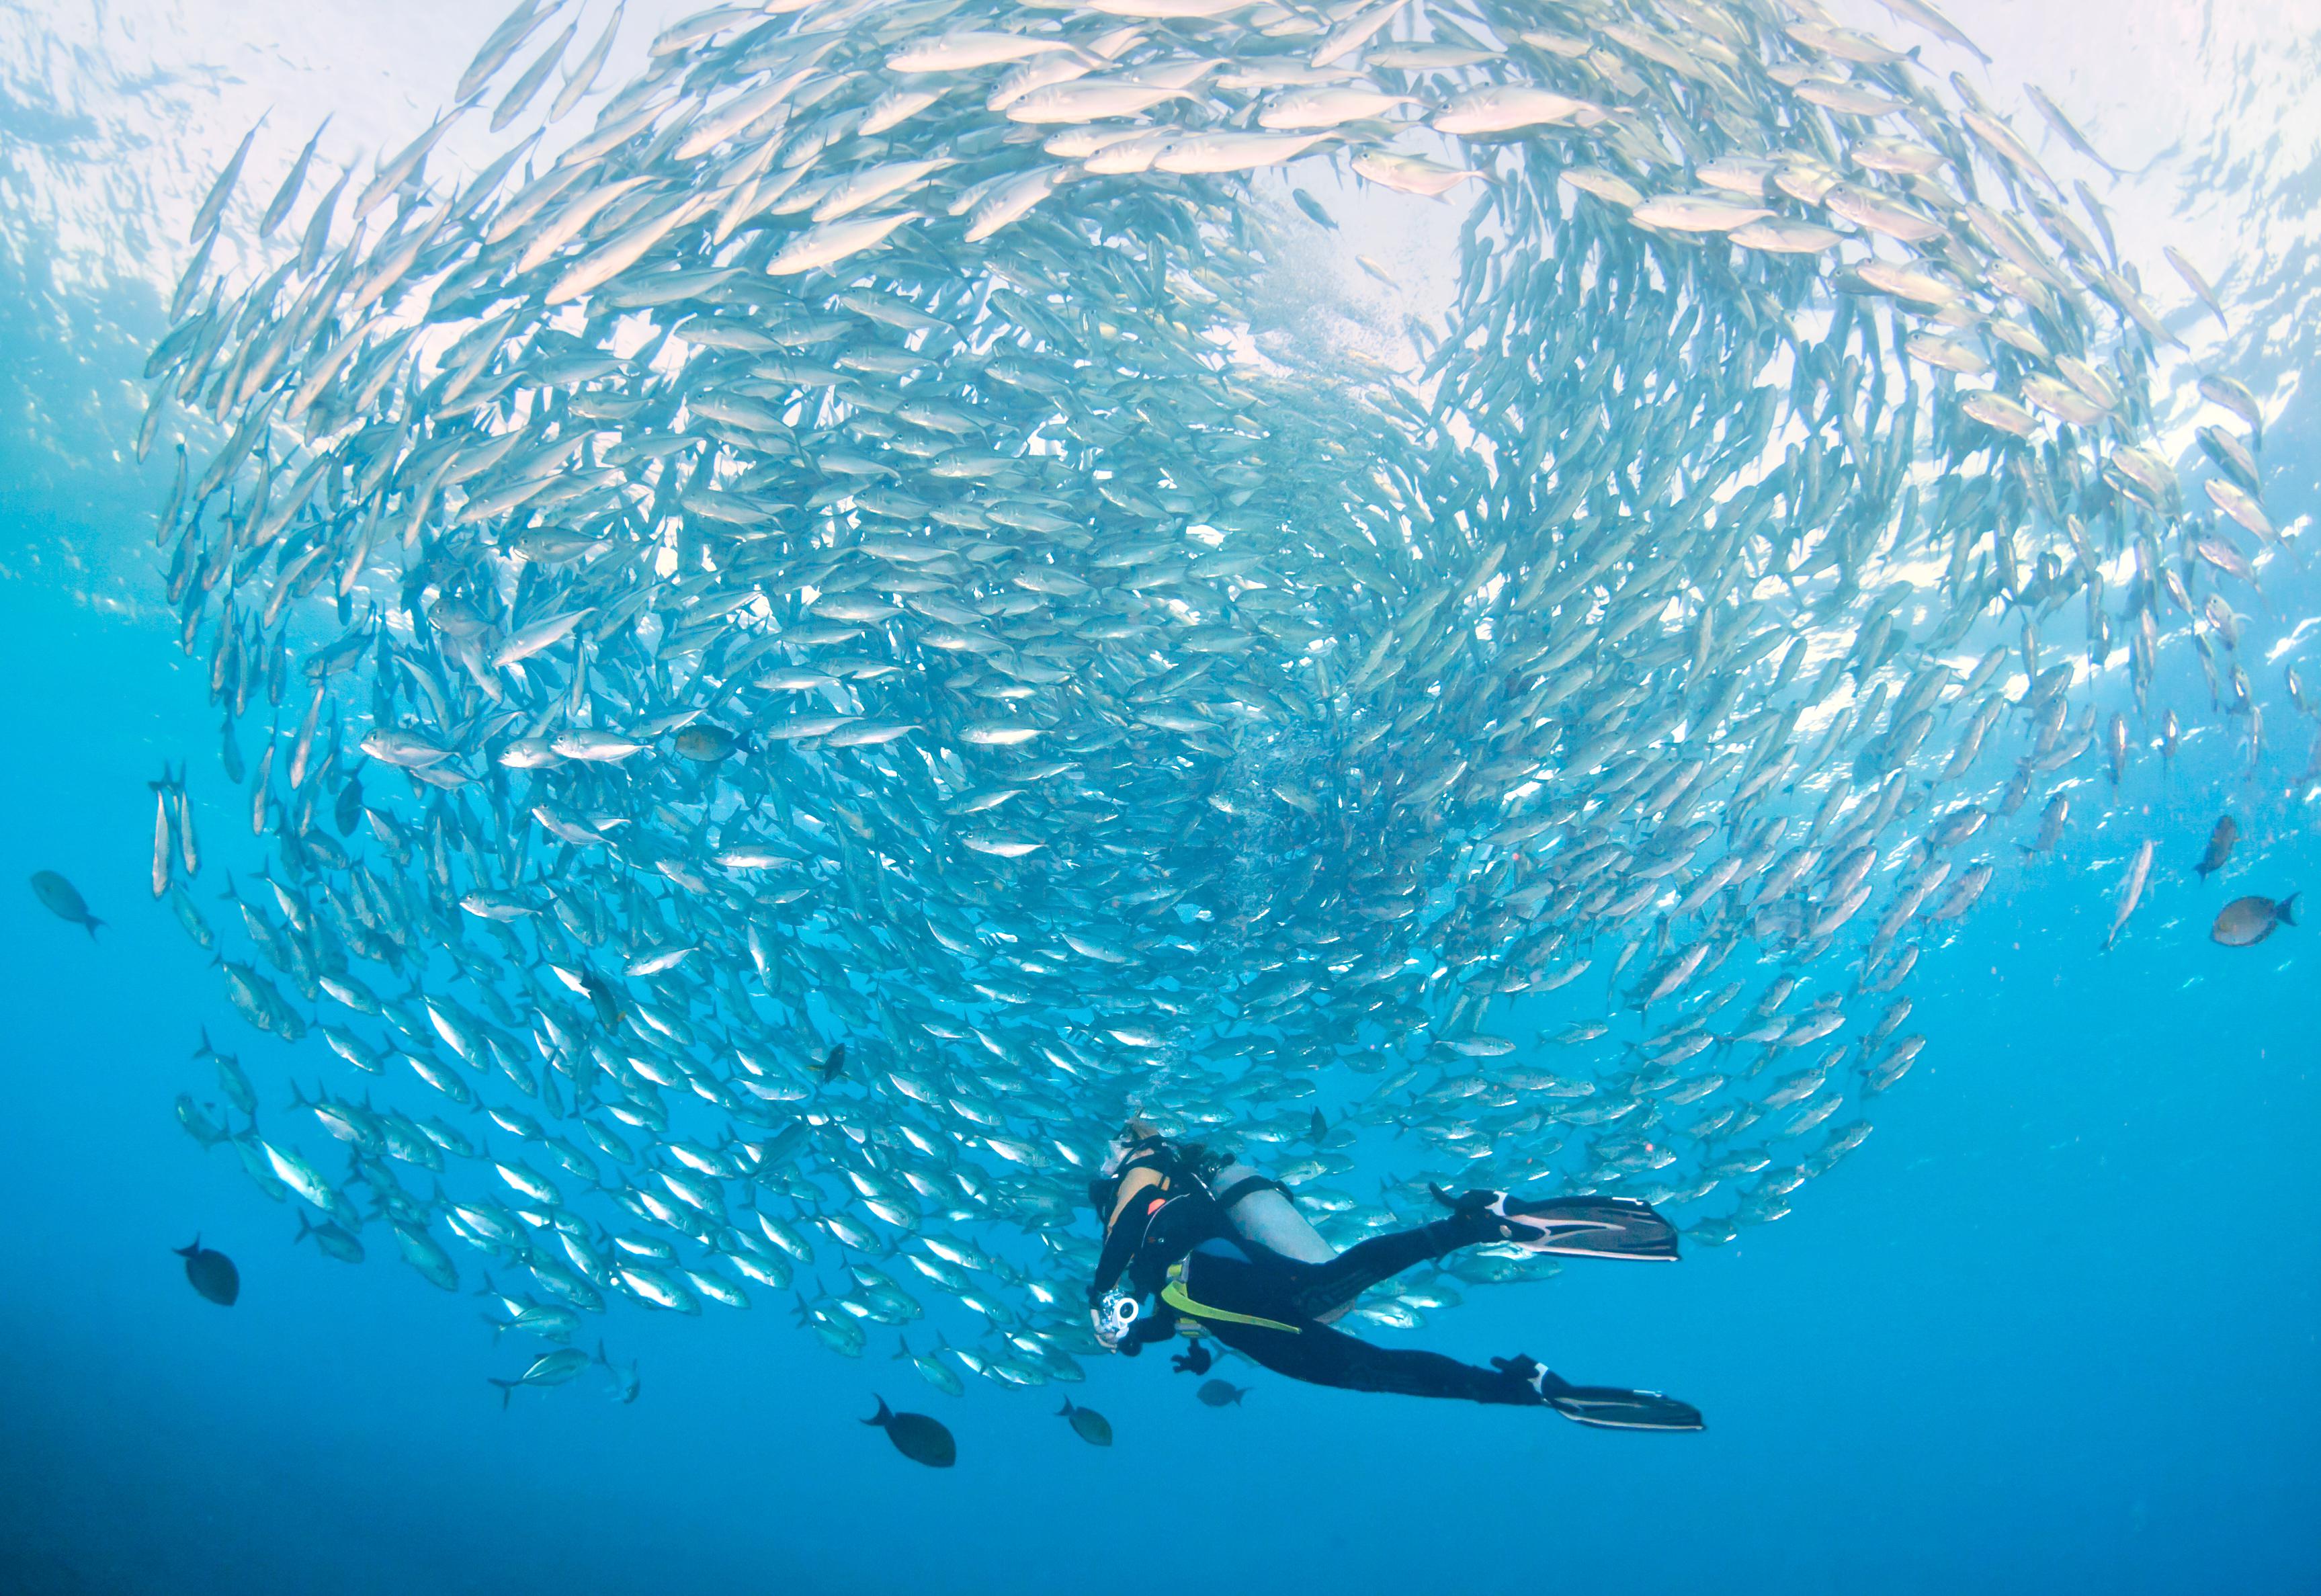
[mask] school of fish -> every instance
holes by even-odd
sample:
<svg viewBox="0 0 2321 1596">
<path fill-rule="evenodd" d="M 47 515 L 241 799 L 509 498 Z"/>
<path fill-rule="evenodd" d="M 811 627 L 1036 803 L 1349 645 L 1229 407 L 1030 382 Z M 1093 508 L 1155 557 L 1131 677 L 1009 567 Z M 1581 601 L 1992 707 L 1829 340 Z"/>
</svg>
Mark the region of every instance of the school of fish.
<svg viewBox="0 0 2321 1596">
<path fill-rule="evenodd" d="M 2261 503 L 2259 404 L 2227 377 L 2162 382 L 2172 332 L 2084 183 L 2066 188 L 1973 86 L 1801 0 L 786 0 L 712 8 L 654 36 L 633 79 L 603 83 L 623 14 L 526 0 L 495 30 L 447 112 L 409 147 L 333 176 L 309 141 L 277 187 L 241 186 L 251 131 L 200 212 L 139 447 L 183 439 L 159 530 L 183 641 L 224 713 L 223 764 L 266 861 L 229 882 L 236 940 L 211 923 L 186 773 L 155 782 L 153 888 L 219 962 L 232 1007 L 324 1080 L 283 1111 L 204 1037 L 217 1079 L 177 1108 L 337 1259 L 389 1251 L 438 1288 L 492 1290 L 499 1325 L 567 1345 L 500 1388 L 572 1380 L 596 1315 L 785 1306 L 842 1355 L 889 1336 L 939 1390 L 1083 1379 L 1091 1174 L 1131 1112 L 1272 1170 L 1336 1244 L 1430 1217 L 1426 1185 L 1611 1190 L 1652 1200 L 1707 1244 L 1769 1220 L 1870 1133 L 1870 1108 L 1920 1056 L 1907 980 L 2007 866 L 2204 716 L 2263 750 L 2246 615 L 2284 538 Z M 1383 359 L 1293 315 L 1355 191 L 1437 197 L 1455 283 Z M 1551 1272 L 1530 1255 L 1485 1248 L 1379 1290 L 1354 1318 L 1408 1328 L 1472 1285 Z M 447 128 L 482 120 L 506 147 L 478 176 L 439 181 L 428 162 Z M 2158 437 L 2193 402 L 2207 406 L 2189 487 Z M 228 229 L 273 265 L 241 283 L 210 264 Z M 1886 0 L 1901 22 L 1965 44 L 1925 0 Z M 2146 842 L 2119 891 L 2119 936 L 2152 870 Z"/>
</svg>

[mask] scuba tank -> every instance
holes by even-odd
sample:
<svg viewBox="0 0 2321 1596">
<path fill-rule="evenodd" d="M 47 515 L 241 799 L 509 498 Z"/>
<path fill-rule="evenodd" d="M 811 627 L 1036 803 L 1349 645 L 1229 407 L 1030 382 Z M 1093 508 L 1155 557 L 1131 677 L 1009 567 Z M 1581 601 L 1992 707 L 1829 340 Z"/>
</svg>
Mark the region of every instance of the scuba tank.
<svg viewBox="0 0 2321 1596">
<path fill-rule="evenodd" d="M 1334 1258 L 1338 1253 L 1298 1210 L 1282 1184 L 1234 1160 L 1203 1176 L 1205 1184 L 1237 1233 L 1256 1245 L 1298 1262 L 1318 1264 Z"/>
<path fill-rule="evenodd" d="M 1320 1264 L 1339 1255 L 1299 1210 L 1283 1184 L 1234 1160 L 1216 1168 L 1202 1170 L 1203 1181 L 1237 1235 L 1249 1242 L 1297 1262 Z M 1333 1322 L 1352 1309 L 1350 1303 L 1320 1314 L 1322 1323 Z"/>
</svg>

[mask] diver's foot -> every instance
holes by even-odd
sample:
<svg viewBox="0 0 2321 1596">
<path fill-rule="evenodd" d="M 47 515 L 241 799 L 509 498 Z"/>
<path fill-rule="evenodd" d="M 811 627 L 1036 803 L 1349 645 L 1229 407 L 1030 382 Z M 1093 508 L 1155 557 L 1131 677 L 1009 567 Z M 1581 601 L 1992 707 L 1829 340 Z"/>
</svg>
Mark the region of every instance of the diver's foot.
<svg viewBox="0 0 2321 1596">
<path fill-rule="evenodd" d="M 1657 1392 L 1606 1387 L 1574 1385 L 1543 1367 L 1535 1366 L 1530 1382 L 1544 1404 L 1568 1418 L 1590 1427 L 1617 1429 L 1680 1432 L 1704 1430 L 1706 1423 L 1699 1410 L 1687 1403 Z"/>
<path fill-rule="evenodd" d="M 1534 1398 L 1544 1403 L 1545 1395 L 1542 1382 L 1561 1382 L 1551 1372 L 1527 1355 L 1520 1354 L 1512 1358 L 1493 1358 L 1489 1360 L 1493 1368 L 1506 1379 L 1528 1390 Z"/>
</svg>

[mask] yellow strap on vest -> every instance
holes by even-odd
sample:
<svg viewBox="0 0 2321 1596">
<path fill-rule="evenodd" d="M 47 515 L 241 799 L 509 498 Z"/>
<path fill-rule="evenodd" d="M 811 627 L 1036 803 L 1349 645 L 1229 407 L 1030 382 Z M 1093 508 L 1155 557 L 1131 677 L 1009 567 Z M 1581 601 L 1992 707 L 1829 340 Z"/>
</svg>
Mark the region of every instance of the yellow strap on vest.
<svg viewBox="0 0 2321 1596">
<path fill-rule="evenodd" d="M 1203 1305 L 1193 1300 L 1183 1287 L 1183 1264 L 1170 1265 L 1168 1283 L 1160 1293 L 1161 1300 L 1180 1313 L 1214 1321 L 1239 1324 L 1294 1334 L 1301 1333 L 1301 1327 L 1259 1317 L 1236 1313 Z"/>
</svg>

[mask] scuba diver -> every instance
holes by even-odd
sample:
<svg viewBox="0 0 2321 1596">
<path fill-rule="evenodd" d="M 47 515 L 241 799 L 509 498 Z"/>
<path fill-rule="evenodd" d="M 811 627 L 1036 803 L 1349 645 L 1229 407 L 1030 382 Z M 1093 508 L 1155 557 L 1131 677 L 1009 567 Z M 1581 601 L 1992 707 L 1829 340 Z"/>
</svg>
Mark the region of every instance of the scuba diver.
<svg viewBox="0 0 2321 1596">
<path fill-rule="evenodd" d="M 1130 1120 L 1089 1193 L 1105 1225 L 1105 1241 L 1088 1298 L 1097 1340 L 1126 1356 L 1181 1334 L 1196 1337 L 1190 1351 L 1171 1359 L 1179 1372 L 1206 1373 L 1213 1359 L 1197 1336 L 1211 1336 L 1278 1373 L 1313 1383 L 1352 1390 L 1547 1408 L 1582 1424 L 1618 1429 L 1698 1430 L 1705 1427 L 1698 1409 L 1655 1392 L 1570 1384 L 1527 1356 L 1495 1360 L 1488 1370 L 1430 1352 L 1381 1348 L 1330 1327 L 1364 1290 L 1412 1267 L 1467 1246 L 1506 1242 L 1537 1254 L 1674 1261 L 1676 1231 L 1645 1202 L 1601 1195 L 1526 1200 L 1488 1190 L 1453 1196 L 1433 1187 L 1448 1216 L 1424 1226 L 1371 1237 L 1339 1254 L 1297 1212 L 1280 1183 L 1190 1145 L 1172 1145 L 1148 1123 Z"/>
</svg>

